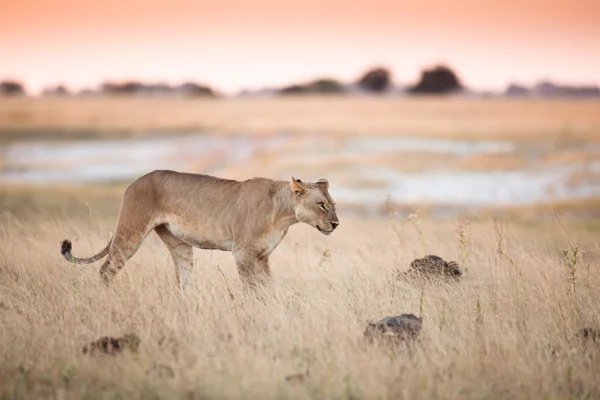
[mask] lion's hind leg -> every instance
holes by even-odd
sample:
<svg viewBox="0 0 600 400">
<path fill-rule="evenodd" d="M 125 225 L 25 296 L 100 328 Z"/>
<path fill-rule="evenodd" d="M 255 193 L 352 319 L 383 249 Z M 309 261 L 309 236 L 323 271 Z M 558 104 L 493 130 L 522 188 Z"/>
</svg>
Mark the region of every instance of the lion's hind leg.
<svg viewBox="0 0 600 400">
<path fill-rule="evenodd" d="M 101 278 L 105 284 L 109 285 L 114 277 L 123 267 L 128 260 L 136 253 L 147 234 L 133 235 L 127 238 L 116 235 L 111 243 L 107 259 L 101 267 L 100 270 L 100 274 Z"/>
<path fill-rule="evenodd" d="M 161 225 L 155 228 L 155 231 L 163 242 L 169 251 L 175 267 L 177 281 L 182 292 L 191 287 L 191 277 L 193 269 L 193 250 L 192 246 L 183 241 L 171 233 L 165 225 Z"/>
<path fill-rule="evenodd" d="M 115 275 L 120 271 L 128 260 L 135 254 L 150 231 L 152 231 L 156 225 L 151 221 L 136 221 L 126 220 L 129 218 L 120 216 L 118 224 L 110 246 L 107 259 L 100 269 L 100 275 L 105 284 L 109 285 Z"/>
</svg>

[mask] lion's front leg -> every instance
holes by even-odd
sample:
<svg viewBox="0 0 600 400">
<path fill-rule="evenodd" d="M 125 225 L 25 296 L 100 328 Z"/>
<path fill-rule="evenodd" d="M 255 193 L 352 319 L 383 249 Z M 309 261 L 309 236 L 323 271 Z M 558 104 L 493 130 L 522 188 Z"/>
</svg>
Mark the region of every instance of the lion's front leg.
<svg viewBox="0 0 600 400">
<path fill-rule="evenodd" d="M 269 264 L 268 257 L 260 257 L 257 259 L 257 263 L 260 269 L 265 276 L 270 276 L 270 268 Z"/>
<path fill-rule="evenodd" d="M 268 278 L 270 274 L 270 271 L 268 263 L 268 258 L 260 257 L 258 253 L 247 249 L 233 250 L 233 254 L 236 261 L 236 265 L 241 279 L 246 286 L 255 286 L 258 284 L 263 284 Z"/>
</svg>

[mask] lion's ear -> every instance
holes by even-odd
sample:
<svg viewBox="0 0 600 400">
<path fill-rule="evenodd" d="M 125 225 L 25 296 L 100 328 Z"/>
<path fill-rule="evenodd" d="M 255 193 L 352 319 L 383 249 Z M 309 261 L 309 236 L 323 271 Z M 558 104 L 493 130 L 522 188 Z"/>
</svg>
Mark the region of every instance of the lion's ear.
<svg viewBox="0 0 600 400">
<path fill-rule="evenodd" d="M 299 197 L 305 195 L 308 191 L 308 189 L 304 185 L 300 179 L 295 179 L 297 178 L 292 177 L 291 182 L 291 187 L 292 191 L 295 195 Z"/>
<path fill-rule="evenodd" d="M 324 178 L 320 178 L 317 182 L 317 184 L 323 185 L 327 191 L 329 188 L 329 182 Z"/>
</svg>

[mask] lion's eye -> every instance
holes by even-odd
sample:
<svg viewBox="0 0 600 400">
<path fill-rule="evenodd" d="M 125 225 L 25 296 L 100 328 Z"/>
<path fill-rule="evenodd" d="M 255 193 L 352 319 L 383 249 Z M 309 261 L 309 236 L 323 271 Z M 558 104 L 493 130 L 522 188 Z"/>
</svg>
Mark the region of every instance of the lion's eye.
<svg viewBox="0 0 600 400">
<path fill-rule="evenodd" d="M 324 203 L 325 202 L 319 202 L 317 203 L 320 208 L 325 211 L 326 211 L 326 209 Z"/>
</svg>

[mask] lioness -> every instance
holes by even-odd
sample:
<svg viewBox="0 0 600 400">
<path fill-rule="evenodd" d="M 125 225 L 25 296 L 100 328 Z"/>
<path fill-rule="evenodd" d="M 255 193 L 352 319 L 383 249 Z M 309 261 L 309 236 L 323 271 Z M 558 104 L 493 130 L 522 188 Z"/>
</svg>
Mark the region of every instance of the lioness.
<svg viewBox="0 0 600 400">
<path fill-rule="evenodd" d="M 270 275 L 268 258 L 286 234 L 289 227 L 298 222 L 307 223 L 326 235 L 330 235 L 339 224 L 335 209 L 335 203 L 328 192 L 329 184 L 327 180 L 321 179 L 315 183 L 306 183 L 292 177 L 291 182 L 279 181 L 263 178 L 255 178 L 244 181 L 228 180 L 206 175 L 159 170 L 143 176 L 129 186 L 125 191 L 114 235 L 107 245 L 100 253 L 88 258 L 76 258 L 71 253 L 72 243 L 65 239 L 61 244 L 61 252 L 68 262 L 80 264 L 91 263 L 109 255 L 100 269 L 100 277 L 107 284 L 135 253 L 147 235 L 154 230 L 169 250 L 175 266 L 177 279 L 182 290 L 187 286 L 193 265 L 193 247 L 232 252 L 241 278 L 247 283 L 254 283 L 257 277 Z"/>
</svg>

